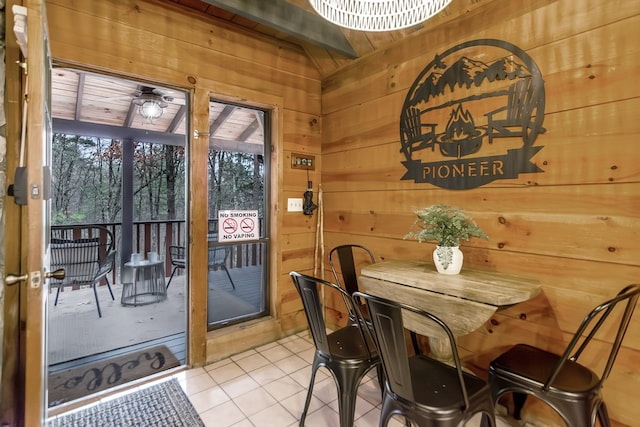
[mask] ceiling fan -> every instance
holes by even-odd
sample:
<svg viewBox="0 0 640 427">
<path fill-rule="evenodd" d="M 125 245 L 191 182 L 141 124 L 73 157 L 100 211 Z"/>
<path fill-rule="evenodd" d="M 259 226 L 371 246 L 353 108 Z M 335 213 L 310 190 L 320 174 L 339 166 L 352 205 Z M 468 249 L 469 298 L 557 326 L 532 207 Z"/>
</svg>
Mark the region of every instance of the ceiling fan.
<svg viewBox="0 0 640 427">
<path fill-rule="evenodd" d="M 161 103 L 172 104 L 185 105 L 185 101 L 184 98 L 177 98 L 173 95 L 169 94 L 167 90 L 148 86 L 141 86 L 133 95 L 132 103 L 133 102 L 139 105 L 140 104 L 147 100 L 155 101 Z"/>
<path fill-rule="evenodd" d="M 171 102 L 172 104 L 185 105 L 185 99 L 179 99 L 167 94 L 162 89 L 145 86 L 141 86 L 132 99 L 132 103 L 138 106 L 138 110 L 141 116 L 150 121 L 158 119 L 162 116 L 164 110 Z"/>
<path fill-rule="evenodd" d="M 184 97 L 176 96 L 172 95 L 174 91 L 167 89 L 141 85 L 131 93 L 102 98 L 105 101 L 113 101 L 122 99 L 126 99 L 138 105 L 142 104 L 145 100 L 150 101 L 155 101 L 161 103 L 181 105 L 185 105 L 185 101 Z"/>
</svg>

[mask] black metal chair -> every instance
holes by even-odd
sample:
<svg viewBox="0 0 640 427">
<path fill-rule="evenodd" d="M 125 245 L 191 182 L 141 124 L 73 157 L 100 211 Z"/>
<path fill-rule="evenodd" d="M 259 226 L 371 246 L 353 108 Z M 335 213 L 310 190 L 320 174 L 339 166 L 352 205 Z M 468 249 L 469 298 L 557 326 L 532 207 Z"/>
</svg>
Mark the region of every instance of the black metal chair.
<svg viewBox="0 0 640 427">
<path fill-rule="evenodd" d="M 345 291 L 337 285 L 324 280 L 294 272 L 290 272 L 290 276 L 301 298 L 316 349 L 312 366 L 311 376 L 305 405 L 298 425 L 303 426 L 312 395 L 315 376 L 319 367 L 325 366 L 332 374 L 337 386 L 339 407 L 340 427 L 347 427 L 353 426 L 358 386 L 366 373 L 374 367 L 378 368 L 378 380 L 381 378 L 380 360 L 375 351 L 375 347 L 366 328 L 361 328 L 358 322 L 352 322 L 328 334 L 324 318 L 319 288 L 332 295 L 325 295 L 328 301 L 336 292 L 350 300 Z M 339 301 L 340 297 L 333 300 Z"/>
<path fill-rule="evenodd" d="M 329 253 L 329 264 L 336 283 L 346 290 L 350 296 L 356 291 L 360 291 L 357 278 L 360 270 L 363 266 L 376 263 L 373 252 L 364 246 L 356 244 L 345 244 L 333 248 Z M 421 351 L 417 336 L 412 330 L 410 334 L 415 354 L 420 353 Z M 361 316 L 368 322 L 368 315 L 366 306 L 360 306 Z M 357 315 L 349 311 L 349 317 L 354 321 Z"/>
<path fill-rule="evenodd" d="M 514 418 L 520 419 L 522 409 L 528 395 L 534 396 L 552 407 L 569 426 L 594 426 L 597 418 L 603 427 L 611 426 L 601 389 L 612 368 L 636 305 L 640 292 L 639 285 L 631 285 L 622 289 L 616 297 L 597 306 L 584 318 L 564 352 L 560 355 L 525 344 L 516 345 L 492 361 L 489 368 L 489 379 L 494 403 L 505 393 L 512 392 L 515 407 Z M 578 362 L 579 357 L 587 350 L 599 330 L 609 330 L 608 326 L 603 329 L 603 325 L 611 325 L 618 321 L 616 335 L 610 346 L 605 365 L 599 377 L 594 371 Z M 597 347 L 600 355 L 602 350 L 602 340 L 598 340 Z"/>
<path fill-rule="evenodd" d="M 227 267 L 227 261 L 229 256 L 231 252 L 231 248 L 228 246 L 210 246 L 208 249 L 208 270 L 215 270 L 219 268 L 224 270 L 233 288 L 236 289 L 235 285 L 229 271 Z"/>
<path fill-rule="evenodd" d="M 374 333 L 375 342 L 384 368 L 385 385 L 379 426 L 386 426 L 393 415 L 399 415 L 405 417 L 407 425 L 453 427 L 463 425 L 478 413 L 482 414 L 482 426 L 495 426 L 494 408 L 488 384 L 484 380 L 463 371 L 457 350 L 454 335 L 444 322 L 432 314 L 411 306 L 356 291 L 352 296 L 355 308 L 362 297 L 366 301 Z M 453 366 L 421 354 L 409 356 L 406 345 L 403 312 L 421 316 L 428 322 L 440 328 L 444 337 L 448 338 L 453 354 Z"/>
<path fill-rule="evenodd" d="M 115 262 L 115 243 L 111 231 L 105 227 L 90 225 L 74 225 L 70 226 L 51 226 L 50 257 L 51 272 L 61 268 L 65 270 L 65 275 L 63 279 L 51 278 L 48 285 L 52 288 L 57 288 L 54 306 L 57 306 L 61 290 L 65 287 L 71 287 L 92 286 L 94 293 L 99 317 L 102 317 L 97 292 L 97 288 L 104 279 L 113 301 L 114 297 L 107 275 L 113 270 Z"/>
<path fill-rule="evenodd" d="M 349 297 L 355 292 L 360 290 L 358 284 L 357 277 L 362 266 L 375 263 L 375 258 L 372 252 L 367 248 L 361 245 L 355 244 L 345 244 L 333 248 L 329 253 L 329 264 L 335 280 L 335 283 L 345 290 Z M 349 316 L 354 322 L 357 317 L 356 313 L 350 309 Z M 362 314 L 366 320 L 367 314 L 365 309 Z M 348 301 L 346 307 L 351 307 L 352 302 Z"/>
<path fill-rule="evenodd" d="M 169 256 L 170 262 L 172 266 L 172 271 L 168 282 L 165 288 L 168 288 L 177 270 L 180 269 L 184 270 L 186 267 L 186 248 L 183 246 L 169 246 Z"/>
</svg>

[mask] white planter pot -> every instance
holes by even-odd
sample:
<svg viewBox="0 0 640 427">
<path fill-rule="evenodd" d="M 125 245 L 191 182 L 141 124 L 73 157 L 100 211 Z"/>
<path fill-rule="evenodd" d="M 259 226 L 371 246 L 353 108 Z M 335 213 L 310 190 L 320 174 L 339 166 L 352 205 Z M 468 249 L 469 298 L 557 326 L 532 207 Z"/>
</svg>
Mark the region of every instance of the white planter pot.
<svg viewBox="0 0 640 427">
<path fill-rule="evenodd" d="M 454 275 L 459 273 L 463 264 L 463 255 L 458 246 L 454 247 L 447 247 L 438 245 L 433 252 L 433 259 L 438 273 Z"/>
</svg>

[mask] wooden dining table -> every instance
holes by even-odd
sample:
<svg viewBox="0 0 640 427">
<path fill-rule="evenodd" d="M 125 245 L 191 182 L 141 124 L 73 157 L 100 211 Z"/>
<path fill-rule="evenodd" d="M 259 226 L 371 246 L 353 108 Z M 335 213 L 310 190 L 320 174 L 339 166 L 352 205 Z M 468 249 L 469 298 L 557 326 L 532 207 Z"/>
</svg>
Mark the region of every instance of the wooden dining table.
<svg viewBox="0 0 640 427">
<path fill-rule="evenodd" d="M 391 260 L 372 264 L 362 268 L 359 281 L 365 292 L 392 300 L 408 304 L 432 313 L 445 322 L 456 336 L 466 335 L 480 328 L 496 311 L 532 299 L 540 293 L 540 284 L 534 279 L 490 271 L 484 271 L 465 268 L 458 275 L 448 275 L 438 273 L 432 263 L 410 260 Z M 406 328 L 421 335 L 429 337 L 429 347 L 432 354 L 439 359 L 448 360 L 452 357 L 451 349 L 442 330 L 422 317 L 410 312 L 403 312 L 403 318 Z"/>
</svg>

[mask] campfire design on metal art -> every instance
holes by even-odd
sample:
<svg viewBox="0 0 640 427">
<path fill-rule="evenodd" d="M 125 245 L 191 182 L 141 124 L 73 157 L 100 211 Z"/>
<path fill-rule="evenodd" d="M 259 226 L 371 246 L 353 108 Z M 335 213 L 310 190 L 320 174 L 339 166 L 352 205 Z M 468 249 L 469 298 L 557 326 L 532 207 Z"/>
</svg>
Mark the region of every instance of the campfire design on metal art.
<svg viewBox="0 0 640 427">
<path fill-rule="evenodd" d="M 524 51 L 504 41 L 483 39 L 463 43 L 437 55 L 415 80 L 406 97 L 400 117 L 401 151 L 407 159 L 403 163 L 408 172 L 401 178 L 421 183 L 428 182 L 440 187 L 452 189 L 466 189 L 478 187 L 498 179 L 514 179 L 521 173 L 544 172 L 530 159 L 543 147 L 534 145 L 538 135 L 545 132 L 542 122 L 544 117 L 544 83 L 538 67 Z M 473 57 L 494 58 L 484 63 Z M 484 152 L 487 156 L 475 157 Z"/>
</svg>

